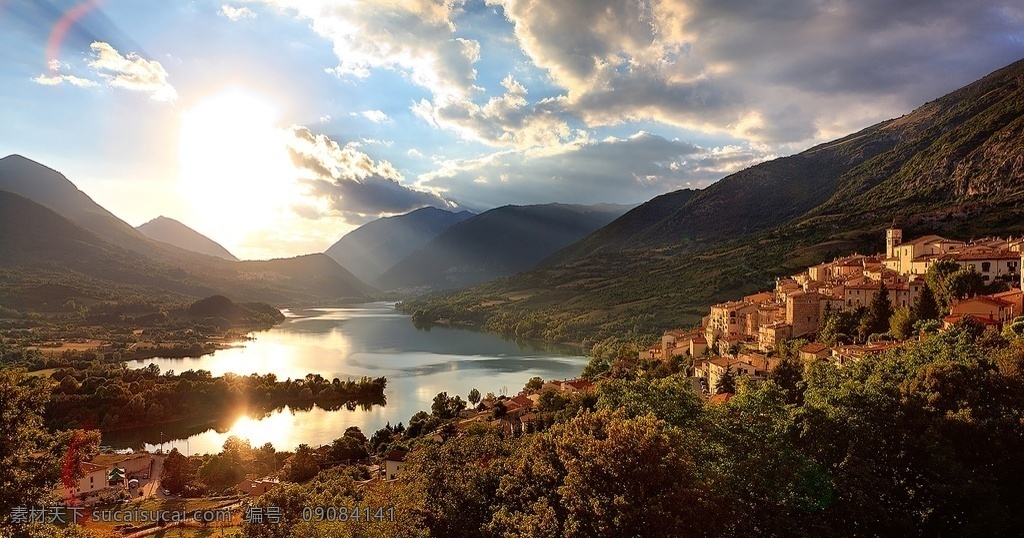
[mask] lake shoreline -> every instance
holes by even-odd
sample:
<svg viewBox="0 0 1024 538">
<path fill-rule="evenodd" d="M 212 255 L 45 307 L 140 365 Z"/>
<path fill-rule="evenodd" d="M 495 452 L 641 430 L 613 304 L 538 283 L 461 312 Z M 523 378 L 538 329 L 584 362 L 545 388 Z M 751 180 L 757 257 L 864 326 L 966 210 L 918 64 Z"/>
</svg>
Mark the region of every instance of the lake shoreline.
<svg viewBox="0 0 1024 538">
<path fill-rule="evenodd" d="M 281 449 L 290 449 L 300 443 L 328 444 L 349 426 L 357 426 L 369 435 L 387 424 L 407 423 L 416 412 L 429 411 L 434 396 L 441 392 L 466 397 L 471 388 L 486 393 L 516 393 L 532 376 L 559 380 L 577 377 L 589 361 L 576 347 L 505 337 L 486 332 L 435 325 L 431 330 L 417 329 L 410 321 L 410 316 L 397 310 L 392 302 L 374 302 L 338 307 L 295 307 L 284 310 L 288 319 L 270 330 L 252 334 L 251 341 L 198 358 L 176 359 L 150 359 L 129 363 L 135 369 L 154 363 L 163 371 L 208 370 L 214 377 L 229 373 L 241 375 L 274 373 L 279 379 L 303 379 L 309 372 L 329 378 L 387 377 L 387 405 L 342 413 L 314 409 L 310 411 L 295 410 L 258 420 L 242 420 L 197 434 L 183 435 L 191 441 L 192 452 L 217 449 L 230 434 L 251 438 L 255 445 L 270 442 Z"/>
</svg>

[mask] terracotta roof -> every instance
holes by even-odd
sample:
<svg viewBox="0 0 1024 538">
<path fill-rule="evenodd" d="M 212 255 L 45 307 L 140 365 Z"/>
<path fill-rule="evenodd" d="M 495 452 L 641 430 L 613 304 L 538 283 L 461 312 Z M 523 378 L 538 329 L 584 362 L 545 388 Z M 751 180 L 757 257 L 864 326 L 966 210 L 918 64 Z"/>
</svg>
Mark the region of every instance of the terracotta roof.
<svg viewBox="0 0 1024 538">
<path fill-rule="evenodd" d="M 800 350 L 800 352 L 810 353 L 814 354 L 819 353 L 829 348 L 826 344 L 819 342 L 813 342 L 803 346 Z"/>
<path fill-rule="evenodd" d="M 509 400 L 521 406 L 528 407 L 533 405 L 533 400 L 526 396 L 522 395 L 518 395 Z"/>
<path fill-rule="evenodd" d="M 404 462 L 408 453 L 408 451 L 397 449 L 391 451 L 385 456 L 385 460 L 391 461 Z"/>
<path fill-rule="evenodd" d="M 1021 258 L 1021 253 L 1004 251 L 1002 252 L 992 252 L 988 253 L 980 252 L 974 253 L 968 252 L 953 254 L 952 259 L 959 261 L 973 261 L 996 260 L 1007 260 L 1009 259 L 1016 260 Z"/>
<path fill-rule="evenodd" d="M 734 397 L 733 393 L 724 392 L 726 393 L 720 393 L 715 395 L 710 398 L 709 402 L 715 404 L 723 403 L 722 404 L 726 403 Z"/>
<path fill-rule="evenodd" d="M 958 306 L 967 303 L 975 302 L 978 303 L 984 303 L 993 306 L 1005 307 L 1014 305 L 1013 303 L 1000 299 L 995 298 L 991 296 L 979 296 L 981 295 L 971 298 L 962 300 L 956 303 L 953 307 L 954 309 Z"/>
<path fill-rule="evenodd" d="M 579 390 L 586 389 L 594 386 L 592 382 L 582 379 L 570 381 L 567 384 L 572 387 Z"/>
<path fill-rule="evenodd" d="M 914 245 L 936 242 L 948 242 L 961 243 L 958 241 L 954 241 L 948 240 L 940 236 L 936 235 L 926 235 L 913 240 L 904 242 L 897 246 Z"/>
<path fill-rule="evenodd" d="M 984 325 L 998 326 L 1002 323 L 998 320 L 981 317 L 973 314 L 965 314 L 963 315 L 952 315 L 944 317 L 943 321 L 947 323 L 953 324 L 964 318 L 970 318 Z"/>
</svg>

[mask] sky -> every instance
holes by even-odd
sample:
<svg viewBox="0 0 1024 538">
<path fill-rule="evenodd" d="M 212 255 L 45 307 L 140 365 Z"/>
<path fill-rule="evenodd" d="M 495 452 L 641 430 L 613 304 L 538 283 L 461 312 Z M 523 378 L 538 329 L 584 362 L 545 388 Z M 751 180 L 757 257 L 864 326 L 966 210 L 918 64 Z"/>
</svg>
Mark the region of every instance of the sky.
<svg viewBox="0 0 1024 538">
<path fill-rule="evenodd" d="M 637 203 L 680 188 L 702 188 L 727 175 L 762 161 L 791 154 L 901 114 L 1024 57 L 1024 5 L 1017 0 L 966 2 L 962 0 L 537 0 L 231 0 L 0 0 L 0 155 L 18 153 L 60 171 L 99 203 L 134 226 L 161 215 L 180 220 L 246 260 L 321 252 L 346 233 L 370 220 L 427 206 L 479 212 L 507 204 L 563 203 Z"/>
</svg>

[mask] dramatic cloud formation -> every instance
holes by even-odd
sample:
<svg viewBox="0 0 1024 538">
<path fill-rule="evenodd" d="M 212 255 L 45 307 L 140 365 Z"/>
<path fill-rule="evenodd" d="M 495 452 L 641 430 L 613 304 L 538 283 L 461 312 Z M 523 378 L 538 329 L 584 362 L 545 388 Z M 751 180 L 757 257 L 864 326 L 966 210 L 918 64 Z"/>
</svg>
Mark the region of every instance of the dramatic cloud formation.
<svg viewBox="0 0 1024 538">
<path fill-rule="evenodd" d="M 152 99 L 158 101 L 174 101 L 177 97 L 177 92 L 167 81 L 168 74 L 160 63 L 154 60 L 146 60 L 131 51 L 126 57 L 122 55 L 107 43 L 98 41 L 91 44 L 90 49 L 95 53 L 95 58 L 88 63 L 112 86 L 135 91 L 140 91 L 149 94 Z"/>
<path fill-rule="evenodd" d="M 709 0 L 618 1 L 614 0 L 487 0 L 502 7 L 524 52 L 566 92 L 566 112 L 582 117 L 589 126 L 608 125 L 630 120 L 652 120 L 691 129 L 726 131 L 750 141 L 796 142 L 840 134 L 898 113 L 965 81 L 947 78 L 988 54 L 993 69 L 1016 59 L 1011 49 L 992 36 L 1022 34 L 1019 25 L 1024 7 L 1014 2 L 966 3 L 953 0 L 899 2 L 788 0 L 768 3 Z"/>
<path fill-rule="evenodd" d="M 526 151 L 510 150 L 475 159 L 456 159 L 439 161 L 437 170 L 420 176 L 419 185 L 442 185 L 459 194 L 460 204 L 476 209 L 493 207 L 492 198 L 514 200 L 518 203 L 541 203 L 553 201 L 582 203 L 621 202 L 649 198 L 665 192 L 682 188 L 700 188 L 723 176 L 775 156 L 764 151 L 736 146 L 705 148 L 679 140 L 669 140 L 657 135 L 641 131 L 627 138 L 609 137 L 600 141 L 592 140 L 564 145 L 557 151 L 530 150 Z"/>
<path fill-rule="evenodd" d="M 367 77 L 373 69 L 398 70 L 431 96 L 414 100 L 410 110 L 430 126 L 494 148 L 491 155 L 435 158 L 438 168 L 420 176 L 420 184 L 448 190 L 455 199 L 486 205 L 503 202 L 570 200 L 582 190 L 610 201 L 629 191 L 628 199 L 686 185 L 702 185 L 771 155 L 792 153 L 900 114 L 965 82 L 963 72 L 977 76 L 1012 61 L 1024 50 L 1024 6 L 1005 0 L 981 5 L 951 0 L 913 0 L 896 5 L 872 0 L 781 0 L 770 4 L 713 0 L 485 0 L 506 26 L 481 24 L 479 2 L 385 1 L 354 0 L 342 6 L 323 1 L 261 0 L 309 22 L 316 33 L 330 40 L 339 64 L 330 71 L 342 77 Z M 679 146 L 657 135 L 611 139 L 600 130 L 630 128 L 652 131 L 663 125 L 669 133 L 692 133 L 723 149 L 699 149 L 700 157 L 679 161 Z M 511 62 L 499 87 L 481 87 L 476 68 L 498 61 Z M 614 150 L 652 148 L 656 138 L 668 144 L 658 153 Z M 486 50 L 477 39 L 481 31 L 499 34 Z M 1008 45 L 1005 36 L 1016 36 L 1016 46 Z M 372 115 L 360 113 L 373 122 L 385 117 Z M 548 178 L 543 187 L 531 178 Z M 518 52 L 501 51 L 509 44 Z"/>
<path fill-rule="evenodd" d="M 431 0 L 359 0 L 341 3 L 324 0 L 263 0 L 267 4 L 294 13 L 300 18 L 309 19 L 315 32 L 331 41 L 339 63 L 331 72 L 341 76 L 367 77 L 374 68 L 400 69 L 416 84 L 428 89 L 439 103 L 461 98 L 473 89 L 477 73 L 472 65 L 481 58 L 478 41 L 455 36 L 456 25 L 451 21 L 460 2 L 442 2 Z"/>
<path fill-rule="evenodd" d="M 436 127 L 453 131 L 468 139 L 473 139 L 490 145 L 523 148 L 542 146 L 554 146 L 574 140 L 581 141 L 587 138 L 587 132 L 577 129 L 572 129 L 569 124 L 559 113 L 561 105 L 557 100 L 547 99 L 532 105 L 528 104 L 526 88 L 509 74 L 501 83 L 505 90 L 504 95 L 490 98 L 482 107 L 468 99 L 450 101 L 446 104 L 436 104 L 424 99 L 412 107 L 414 113 Z"/>
<path fill-rule="evenodd" d="M 218 13 L 233 21 L 238 21 L 243 18 L 256 18 L 256 15 L 253 11 L 246 7 L 238 8 L 233 7 L 227 4 L 224 4 Z"/>
<path fill-rule="evenodd" d="M 410 188 L 404 184 L 404 176 L 388 161 L 376 161 L 366 154 L 358 150 L 358 143 L 342 145 L 323 134 L 316 134 L 305 127 L 293 126 L 290 131 L 288 148 L 294 164 L 301 169 L 312 173 L 314 178 L 302 180 L 307 185 L 312 196 L 327 203 L 324 207 L 309 205 L 295 208 L 299 214 L 308 218 L 317 218 L 330 212 L 341 214 L 350 223 L 361 222 L 387 214 L 402 213 L 425 206 L 455 207 L 437 193 Z"/>
</svg>

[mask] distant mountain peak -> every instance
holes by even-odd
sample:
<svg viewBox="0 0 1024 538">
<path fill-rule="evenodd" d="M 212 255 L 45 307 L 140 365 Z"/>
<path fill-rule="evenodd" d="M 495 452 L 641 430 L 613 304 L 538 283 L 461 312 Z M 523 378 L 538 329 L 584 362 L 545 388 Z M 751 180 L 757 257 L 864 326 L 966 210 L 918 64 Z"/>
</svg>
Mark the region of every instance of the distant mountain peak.
<svg viewBox="0 0 1024 538">
<path fill-rule="evenodd" d="M 135 228 L 151 239 L 164 242 L 187 250 L 228 260 L 237 261 L 237 258 L 221 245 L 177 220 L 162 215 Z"/>
<path fill-rule="evenodd" d="M 403 214 L 374 220 L 350 232 L 325 251 L 325 253 L 365 282 L 373 282 L 390 268 L 452 226 L 475 216 L 472 212 L 464 211 L 456 213 L 443 209 L 428 206 Z"/>
</svg>

